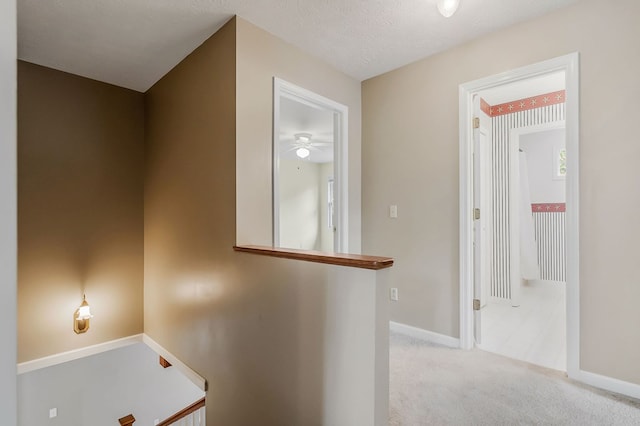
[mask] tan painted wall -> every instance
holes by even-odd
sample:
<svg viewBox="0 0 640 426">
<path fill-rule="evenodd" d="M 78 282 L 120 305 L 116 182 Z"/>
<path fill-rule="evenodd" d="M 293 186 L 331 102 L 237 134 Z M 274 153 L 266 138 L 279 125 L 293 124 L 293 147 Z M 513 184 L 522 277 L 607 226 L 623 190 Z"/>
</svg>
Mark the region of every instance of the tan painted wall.
<svg viewBox="0 0 640 426">
<path fill-rule="evenodd" d="M 230 282 L 237 273 L 232 262 L 235 225 L 235 20 L 232 20 L 187 57 L 148 91 L 145 98 L 146 116 L 145 155 L 146 165 L 145 188 L 145 332 L 210 382 L 206 417 L 210 423 L 217 418 L 217 401 L 227 405 L 237 391 L 231 385 L 238 374 L 229 355 L 235 353 L 234 340 L 240 338 L 226 328 L 236 321 L 243 321 L 235 305 L 243 293 Z"/>
<path fill-rule="evenodd" d="M 386 322 L 387 274 L 364 270 L 259 256 L 233 252 L 236 234 L 236 160 L 236 31 L 239 20 L 233 19 L 151 88 L 146 97 L 145 259 L 145 333 L 208 380 L 207 415 L 208 424 L 239 425 L 330 424 L 374 424 L 374 399 L 378 425 L 387 421 L 388 342 Z M 253 183 L 259 187 L 264 177 Z"/>
<path fill-rule="evenodd" d="M 310 250 L 320 250 L 321 242 L 321 217 L 323 209 L 320 194 L 322 189 L 320 177 L 320 164 L 297 159 L 293 160 L 281 158 L 279 168 L 280 177 L 279 181 L 280 241 L 280 247 Z"/>
<path fill-rule="evenodd" d="M 15 425 L 17 421 L 16 380 L 16 372 L 15 368 L 17 351 L 16 320 L 17 243 L 16 204 L 17 193 L 16 182 L 17 167 L 16 156 L 17 137 L 16 132 L 16 59 L 17 55 L 16 0 L 0 2 L 0 142 L 0 194 L 0 339 L 2 346 L 0 353 L 0 412 L 6 425 Z"/>
<path fill-rule="evenodd" d="M 237 19 L 238 30 L 237 71 L 237 173 L 237 239 L 239 243 L 272 245 L 272 132 L 273 76 L 277 77 L 345 105 L 349 108 L 348 126 L 349 148 L 349 252 L 360 253 L 361 175 L 361 83 L 244 20 Z"/>
<path fill-rule="evenodd" d="M 143 331 L 142 302 L 143 280 L 143 150 L 144 126 L 143 94 L 27 63 L 18 62 L 18 277 L 18 362 L 25 361 L 139 333 Z M 81 302 L 84 291 L 94 314 L 89 332 L 77 336 L 73 330 L 73 314 Z"/>
<path fill-rule="evenodd" d="M 640 333 L 637 326 L 640 322 L 640 287 L 637 283 L 637 242 L 640 238 L 640 229 L 635 220 L 640 207 L 640 192 L 635 189 L 640 145 L 635 138 L 637 117 L 640 113 L 638 83 L 640 72 L 639 28 L 640 3 L 634 0 L 622 0 L 617 2 L 584 1 L 546 16 L 487 36 L 467 44 L 367 81 L 363 84 L 363 250 L 368 252 L 383 251 L 396 258 L 391 280 L 400 287 L 400 301 L 392 306 L 392 320 L 453 336 L 459 335 L 458 130 L 458 84 L 576 51 L 581 54 L 580 203 L 581 367 L 585 370 L 640 384 Z M 398 203 L 399 219 L 393 220 L 386 218 L 387 204 Z"/>
</svg>

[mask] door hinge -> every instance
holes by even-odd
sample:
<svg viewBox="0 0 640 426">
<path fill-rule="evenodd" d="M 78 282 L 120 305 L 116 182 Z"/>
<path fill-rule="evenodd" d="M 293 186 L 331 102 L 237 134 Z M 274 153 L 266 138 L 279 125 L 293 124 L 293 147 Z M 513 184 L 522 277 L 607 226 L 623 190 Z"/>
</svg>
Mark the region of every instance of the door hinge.
<svg viewBox="0 0 640 426">
<path fill-rule="evenodd" d="M 478 299 L 473 299 L 473 310 L 476 311 L 480 310 L 481 306 L 480 305 L 480 300 Z"/>
<path fill-rule="evenodd" d="M 480 208 L 474 208 L 474 210 L 473 214 L 474 220 L 479 220 L 480 218 Z"/>
<path fill-rule="evenodd" d="M 479 117 L 474 117 L 473 122 L 473 127 L 474 129 L 478 129 L 480 126 L 480 121 Z"/>
</svg>

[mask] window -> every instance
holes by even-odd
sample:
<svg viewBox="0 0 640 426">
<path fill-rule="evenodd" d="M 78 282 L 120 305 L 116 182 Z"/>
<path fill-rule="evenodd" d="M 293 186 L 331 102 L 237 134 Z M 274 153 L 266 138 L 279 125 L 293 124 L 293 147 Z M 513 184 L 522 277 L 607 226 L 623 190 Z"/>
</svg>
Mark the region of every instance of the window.
<svg viewBox="0 0 640 426">
<path fill-rule="evenodd" d="M 560 179 L 565 179 L 567 170 L 566 155 L 566 149 L 564 148 L 554 147 L 554 174 L 553 178 L 557 180 Z"/>
<path fill-rule="evenodd" d="M 329 177 L 327 187 L 327 224 L 329 229 L 334 229 L 334 179 Z"/>
</svg>

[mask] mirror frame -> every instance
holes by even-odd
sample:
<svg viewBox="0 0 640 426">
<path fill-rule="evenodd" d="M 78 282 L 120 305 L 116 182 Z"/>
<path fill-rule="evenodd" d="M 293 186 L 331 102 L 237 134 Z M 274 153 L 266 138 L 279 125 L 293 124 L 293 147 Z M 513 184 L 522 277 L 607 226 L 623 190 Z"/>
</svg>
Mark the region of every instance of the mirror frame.
<svg viewBox="0 0 640 426">
<path fill-rule="evenodd" d="M 336 230 L 334 236 L 334 253 L 348 253 L 348 123 L 348 107 L 325 97 L 276 77 L 273 77 L 273 135 L 272 139 L 273 155 L 272 171 L 273 175 L 272 181 L 273 247 L 280 247 L 279 181 L 280 155 L 279 141 L 280 137 L 280 100 L 282 96 L 292 100 L 312 107 L 332 111 L 334 115 L 334 223 Z"/>
</svg>

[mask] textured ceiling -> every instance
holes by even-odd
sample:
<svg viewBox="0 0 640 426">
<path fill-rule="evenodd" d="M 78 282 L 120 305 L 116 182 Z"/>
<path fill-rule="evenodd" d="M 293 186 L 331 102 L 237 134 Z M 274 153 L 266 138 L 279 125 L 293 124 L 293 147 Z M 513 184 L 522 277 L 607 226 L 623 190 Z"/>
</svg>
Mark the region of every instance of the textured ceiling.
<svg viewBox="0 0 640 426">
<path fill-rule="evenodd" d="M 129 0 L 18 0 L 18 46 L 20 59 L 144 92 L 235 14 L 318 57 L 357 79 L 363 80 L 452 47 L 478 36 L 543 14 L 579 0 L 462 0 L 457 13 L 448 19 L 438 14 L 434 0 Z"/>
</svg>

